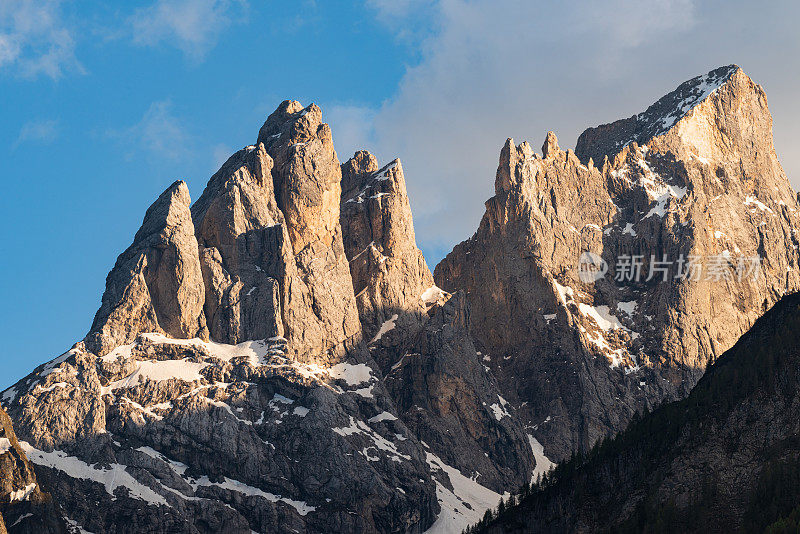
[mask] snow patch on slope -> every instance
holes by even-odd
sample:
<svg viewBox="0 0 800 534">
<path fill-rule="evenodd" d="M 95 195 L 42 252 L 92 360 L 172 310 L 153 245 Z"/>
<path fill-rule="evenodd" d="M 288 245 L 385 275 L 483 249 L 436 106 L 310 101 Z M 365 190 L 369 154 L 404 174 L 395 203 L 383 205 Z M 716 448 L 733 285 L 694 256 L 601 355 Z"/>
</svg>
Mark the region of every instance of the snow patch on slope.
<svg viewBox="0 0 800 534">
<path fill-rule="evenodd" d="M 535 461 L 535 467 L 532 475 L 531 482 L 534 482 L 540 476 L 542 476 L 547 473 L 557 465 L 546 457 L 543 446 L 533 435 L 528 434 L 528 439 Z"/>
<path fill-rule="evenodd" d="M 487 509 L 494 508 L 499 502 L 501 495 L 481 485 L 474 479 L 466 477 L 456 469 L 446 464 L 435 454 L 427 452 L 426 459 L 432 470 L 439 470 L 446 473 L 453 488 L 452 492 L 434 477 L 436 484 L 437 498 L 441 507 L 441 512 L 432 526 L 427 530 L 425 534 L 450 534 L 462 532 L 464 528 L 475 523 L 481 519 Z M 469 504 L 469 509 L 465 504 Z"/>
<path fill-rule="evenodd" d="M 167 501 L 160 495 L 150 488 L 142 484 L 130 475 L 121 464 L 111 464 L 111 469 L 100 469 L 57 449 L 52 452 L 41 451 L 24 442 L 20 442 L 21 447 L 30 461 L 34 464 L 51 468 L 62 472 L 72 478 L 92 481 L 103 485 L 108 493 L 114 498 L 114 489 L 122 485 L 129 490 L 131 497 L 142 500 L 153 505 L 167 505 Z"/>
<path fill-rule="evenodd" d="M 398 314 L 393 314 L 391 318 L 384 322 L 382 324 L 379 330 L 375 336 L 370 343 L 371 344 L 376 342 L 380 340 L 382 336 L 395 328 L 395 323 L 398 318 Z"/>
</svg>

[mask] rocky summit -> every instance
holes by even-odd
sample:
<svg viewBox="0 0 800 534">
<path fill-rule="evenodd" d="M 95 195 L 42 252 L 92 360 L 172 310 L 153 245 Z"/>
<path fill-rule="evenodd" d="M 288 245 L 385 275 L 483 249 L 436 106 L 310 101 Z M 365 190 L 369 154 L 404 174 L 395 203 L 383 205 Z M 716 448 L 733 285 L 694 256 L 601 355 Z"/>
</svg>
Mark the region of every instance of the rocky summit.
<svg viewBox="0 0 800 534">
<path fill-rule="evenodd" d="M 736 66 L 728 66 L 686 82 L 638 116 L 584 131 L 574 151 L 560 149 L 555 134 L 549 132 L 539 155 L 526 143 L 517 145 L 510 138 L 501 151 L 494 196 L 486 202 L 486 212 L 475 235 L 459 245 L 435 268 L 436 284 L 447 291 L 464 290 L 471 312 L 470 333 L 499 383 L 503 396 L 519 410 L 521 421 L 552 459 L 565 459 L 574 451 L 586 451 L 600 438 L 623 430 L 635 413 L 684 397 L 710 364 L 735 343 L 754 321 L 783 295 L 800 288 L 797 227 L 800 222 L 797 197 L 779 163 L 773 147 L 771 118 L 764 91 Z"/>
<path fill-rule="evenodd" d="M 733 65 L 687 81 L 641 114 L 583 132 L 574 151 L 561 149 L 554 133 L 548 133 L 540 154 L 509 139 L 501 151 L 493 195 L 475 236 L 460 244 L 431 272 L 417 244 L 402 162 L 382 163 L 364 149 L 342 164 L 320 107 L 286 100 L 266 120 L 253 143 L 230 156 L 193 204 L 186 183 L 175 182 L 146 210 L 142 225 L 109 274 L 99 310 L 86 337 L 1 394 L 6 448 L 0 443 L 4 490 L 0 508 L 8 532 L 51 531 L 189 533 L 460 532 L 506 495 L 550 472 L 555 462 L 592 449 L 593 444 L 624 429 L 636 414 L 687 396 L 703 374 L 774 303 L 800 286 L 797 198 L 779 164 L 772 145 L 771 120 L 763 90 Z"/>
<path fill-rule="evenodd" d="M 508 489 L 529 478 L 535 465 L 529 443 L 470 341 L 464 295 L 439 291 L 416 243 L 402 166 L 398 159 L 380 168 L 374 157 L 363 151 L 341 166 L 320 108 L 287 100 L 265 121 L 255 144 L 238 151 L 223 164 L 194 205 L 184 182 L 173 183 L 146 212 L 142 226 L 107 278 L 101 306 L 85 339 L 2 394 L 23 440 L 20 445 L 71 524 L 90 532 L 423 532 L 450 532 L 477 520 Z"/>
</svg>

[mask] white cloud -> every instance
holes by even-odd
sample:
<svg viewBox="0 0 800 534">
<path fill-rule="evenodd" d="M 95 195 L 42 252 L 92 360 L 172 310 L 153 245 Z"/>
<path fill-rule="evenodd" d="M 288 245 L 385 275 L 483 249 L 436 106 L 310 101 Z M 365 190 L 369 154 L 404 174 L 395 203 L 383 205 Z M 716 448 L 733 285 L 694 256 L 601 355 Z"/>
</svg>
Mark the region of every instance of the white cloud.
<svg viewBox="0 0 800 534">
<path fill-rule="evenodd" d="M 38 121 L 32 121 L 28 122 L 23 125 L 17 138 L 11 148 L 16 148 L 21 144 L 26 142 L 47 143 L 51 142 L 58 136 L 58 123 L 54 120 L 42 120 Z"/>
<path fill-rule="evenodd" d="M 335 143 L 339 159 L 343 162 L 352 157 L 357 150 L 374 148 L 374 133 L 371 129 L 376 114 L 375 110 L 368 107 L 353 105 L 340 104 L 324 107 L 325 120 L 330 126 L 335 135 Z M 384 155 L 375 153 L 377 157 L 384 157 Z"/>
<path fill-rule="evenodd" d="M 83 68 L 75 56 L 75 45 L 73 33 L 61 16 L 61 0 L 1 0 L 0 5 L 0 68 L 10 68 L 19 75 L 30 78 L 45 75 L 55 79 L 60 77 L 66 69 L 83 73 Z"/>
<path fill-rule="evenodd" d="M 421 9 L 431 18 L 426 35 L 416 41 L 421 61 L 407 70 L 393 96 L 371 113 L 360 110 L 348 124 L 345 138 L 373 140 L 367 147 L 385 160 L 398 155 L 403 161 L 419 244 L 428 250 L 447 250 L 473 233 L 484 211 L 484 201 L 493 194 L 494 176 L 501 147 L 507 136 L 539 146 L 548 130 L 556 131 L 562 147 L 572 147 L 584 128 L 634 115 L 685 80 L 721 65 L 737 62 L 759 82 L 768 73 L 792 94 L 800 81 L 797 69 L 786 69 L 785 56 L 776 50 L 798 49 L 797 34 L 792 24 L 798 9 L 787 1 L 766 6 L 716 0 L 703 4 L 687 0 L 620 0 L 560 2 L 469 0 L 441 0 L 432 7 L 426 2 L 403 0 L 400 4 L 369 0 L 377 18 L 399 36 Z M 774 96 L 770 102 L 776 117 L 776 138 L 780 128 L 791 129 L 780 125 Z M 334 141 L 339 145 L 339 131 L 334 127 Z M 747 32 L 753 38 L 742 41 L 741 32 Z"/>
<path fill-rule="evenodd" d="M 247 5 L 243 0 L 157 0 L 154 4 L 137 10 L 129 19 L 133 34 L 133 40 L 137 45 L 154 46 L 163 41 L 178 48 L 193 60 L 199 60 L 216 45 L 219 37 L 231 24 L 235 18 L 244 16 Z"/>
<path fill-rule="evenodd" d="M 121 131 L 110 131 L 108 136 L 121 140 L 126 146 L 128 158 L 132 158 L 136 150 L 143 151 L 149 154 L 151 158 L 173 161 L 183 160 L 192 154 L 192 138 L 186 130 L 179 119 L 174 116 L 171 109 L 172 105 L 169 99 L 152 103 L 139 122 L 128 128 Z"/>
<path fill-rule="evenodd" d="M 436 17 L 435 29 L 419 42 L 422 61 L 407 71 L 394 95 L 373 115 L 361 112 L 349 126 L 348 138 L 358 138 L 355 127 L 361 119 L 365 133 L 374 128 L 375 143 L 370 146 L 386 160 L 397 155 L 403 159 L 419 240 L 429 249 L 448 248 L 474 231 L 483 212 L 483 201 L 493 193 L 493 181 L 500 147 L 509 135 L 538 145 L 548 129 L 558 129 L 569 147 L 584 127 L 618 117 L 598 112 L 600 98 L 611 97 L 612 104 L 626 103 L 628 116 L 641 107 L 606 80 L 622 78 L 641 65 L 627 57 L 633 49 L 646 47 L 667 35 L 679 36 L 694 24 L 694 8 L 690 1 L 635 2 L 628 0 L 571 3 L 475 0 L 443 0 L 433 7 L 411 0 L 396 5 L 374 0 L 370 2 L 382 22 L 413 16 L 424 7 Z M 642 104 L 656 95 L 644 87 Z M 658 88 L 661 92 L 672 88 L 676 79 Z M 396 32 L 402 32 L 405 25 L 398 20 Z M 339 131 L 333 130 L 338 145 Z"/>
</svg>

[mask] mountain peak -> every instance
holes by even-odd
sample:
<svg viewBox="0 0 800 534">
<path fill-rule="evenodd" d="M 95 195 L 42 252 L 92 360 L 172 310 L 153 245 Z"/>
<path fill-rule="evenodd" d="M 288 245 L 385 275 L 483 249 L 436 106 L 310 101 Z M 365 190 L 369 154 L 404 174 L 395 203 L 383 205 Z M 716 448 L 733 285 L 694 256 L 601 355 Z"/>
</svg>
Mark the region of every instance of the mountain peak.
<svg viewBox="0 0 800 534">
<path fill-rule="evenodd" d="M 141 332 L 162 332 L 177 338 L 207 337 L 207 333 L 203 313 L 204 289 L 194 228 L 190 211 L 189 190 L 184 181 L 176 181 L 166 189 L 148 209 L 130 247 L 119 256 L 114 268 L 108 276 L 102 302 L 86 340 L 88 347 L 102 356 L 117 346 L 130 342 Z"/>
<path fill-rule="evenodd" d="M 645 144 L 652 138 L 666 134 L 682 119 L 719 89 L 727 84 L 738 72 L 747 77 L 737 65 L 733 64 L 716 68 L 703 75 L 697 76 L 680 84 L 677 88 L 662 97 L 644 111 L 626 119 L 621 119 L 614 122 L 585 130 L 578 139 L 576 146 L 576 153 L 581 160 L 585 162 L 591 158 L 595 161 L 603 161 L 604 156 L 611 158 L 631 143 Z"/>
<path fill-rule="evenodd" d="M 545 140 L 542 147 L 542 153 L 544 158 L 559 151 L 560 149 L 556 135 L 553 131 L 549 131 L 546 136 Z"/>
</svg>

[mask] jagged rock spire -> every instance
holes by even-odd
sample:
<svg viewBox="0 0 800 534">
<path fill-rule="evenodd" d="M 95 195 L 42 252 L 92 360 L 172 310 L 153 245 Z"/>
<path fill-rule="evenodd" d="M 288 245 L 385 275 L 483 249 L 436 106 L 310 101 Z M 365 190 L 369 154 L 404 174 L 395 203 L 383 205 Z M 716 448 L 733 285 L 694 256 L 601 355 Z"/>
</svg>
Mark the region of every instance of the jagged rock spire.
<svg viewBox="0 0 800 534">
<path fill-rule="evenodd" d="M 339 223 L 339 206 L 341 173 L 328 125 L 322 122 L 322 111 L 314 103 L 304 108 L 299 102 L 286 100 L 272 113 L 261 128 L 256 145 L 244 149 L 231 157 L 213 177 L 192 211 L 196 223 L 207 296 L 205 310 L 213 340 L 229 343 L 280 336 L 288 338 L 288 350 L 301 359 L 335 360 L 344 356 L 345 345 L 360 342 L 361 330 Z"/>
<path fill-rule="evenodd" d="M 190 198 L 187 186 L 183 181 L 176 181 L 148 208 L 141 227 L 137 233 L 131 246 L 121 254 L 106 281 L 106 290 L 90 331 L 85 340 L 88 348 L 101 356 L 117 346 L 133 341 L 140 332 L 159 332 L 177 338 L 207 337 L 203 307 L 205 294 L 200 267 L 198 252 L 190 210 Z"/>
<path fill-rule="evenodd" d="M 542 147 L 542 152 L 544 159 L 556 153 L 560 150 L 558 143 L 557 137 L 553 131 L 549 131 L 546 136 L 545 140 Z"/>
<path fill-rule="evenodd" d="M 359 151 L 342 166 L 343 193 L 341 200 L 341 222 L 345 247 L 366 341 L 372 340 L 386 321 L 401 318 L 401 325 L 407 315 L 418 315 L 425 307 L 422 297 L 423 293 L 434 285 L 432 275 L 416 242 L 411 211 L 401 162 L 396 159 L 380 169 L 375 158 L 368 151 Z"/>
<path fill-rule="evenodd" d="M 773 150 L 770 116 L 763 90 L 737 67 L 729 65 L 688 81 L 637 116 L 583 132 L 576 148 L 582 161 L 603 162 L 602 168 L 584 165 L 571 151 L 561 151 L 552 132 L 543 143 L 544 158 L 530 157 L 526 146 L 507 141 L 500 154 L 495 195 L 486 202 L 486 212 L 474 237 L 460 244 L 435 268 L 436 285 L 447 291 L 464 290 L 471 309 L 471 332 L 479 348 L 492 353 L 491 364 L 512 401 L 519 405 L 549 457 L 561 460 L 577 449 L 587 450 L 600 436 L 619 432 L 636 410 L 685 395 L 711 361 L 717 358 L 781 295 L 800 289 L 799 204 Z M 587 281 L 579 276 L 583 252 L 590 252 L 608 269 L 600 279 Z M 636 282 L 624 277 L 624 261 L 642 261 Z M 702 263 L 702 273 L 686 277 L 685 263 L 690 256 Z M 761 262 L 757 279 L 743 275 L 748 261 Z M 668 265 L 667 280 L 654 269 Z"/>
</svg>

